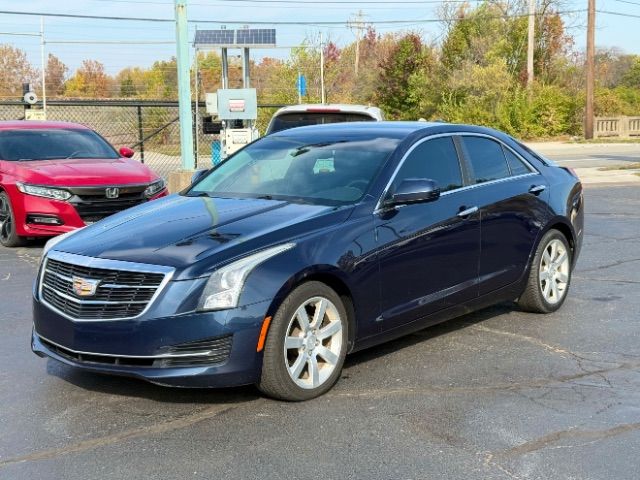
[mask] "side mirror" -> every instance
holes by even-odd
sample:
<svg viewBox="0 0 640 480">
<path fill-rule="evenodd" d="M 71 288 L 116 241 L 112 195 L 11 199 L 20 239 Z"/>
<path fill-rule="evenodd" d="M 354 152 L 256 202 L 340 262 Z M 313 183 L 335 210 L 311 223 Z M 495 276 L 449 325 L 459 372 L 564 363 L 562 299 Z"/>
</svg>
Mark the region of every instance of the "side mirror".
<svg viewBox="0 0 640 480">
<path fill-rule="evenodd" d="M 121 157 L 130 158 L 132 158 L 135 152 L 131 148 L 124 146 L 119 149 L 119 153 Z"/>
<path fill-rule="evenodd" d="M 202 178 L 209 172 L 209 169 L 199 169 L 194 172 L 191 178 L 191 183 L 192 185 L 196 183 Z"/>
<path fill-rule="evenodd" d="M 403 180 L 391 197 L 387 204 L 396 205 L 426 202 L 436 200 L 440 195 L 440 189 L 436 181 L 429 179 L 417 178 Z"/>
</svg>

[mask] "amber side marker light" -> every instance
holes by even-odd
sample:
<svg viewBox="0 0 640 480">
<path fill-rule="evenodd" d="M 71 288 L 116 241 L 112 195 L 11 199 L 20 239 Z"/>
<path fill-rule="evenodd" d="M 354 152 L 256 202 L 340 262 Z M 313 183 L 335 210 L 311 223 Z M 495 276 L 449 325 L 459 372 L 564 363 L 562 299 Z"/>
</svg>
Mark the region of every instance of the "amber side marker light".
<svg viewBox="0 0 640 480">
<path fill-rule="evenodd" d="M 269 326 L 273 317 L 269 316 L 264 319 L 263 323 L 259 337 L 256 351 L 259 352 L 263 350 L 265 341 Z"/>
</svg>

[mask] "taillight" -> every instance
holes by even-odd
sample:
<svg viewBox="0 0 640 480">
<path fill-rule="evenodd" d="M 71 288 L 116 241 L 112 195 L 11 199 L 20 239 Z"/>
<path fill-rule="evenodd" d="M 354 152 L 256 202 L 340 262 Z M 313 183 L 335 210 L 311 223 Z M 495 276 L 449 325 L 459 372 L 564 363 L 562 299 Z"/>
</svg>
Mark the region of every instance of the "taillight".
<svg viewBox="0 0 640 480">
<path fill-rule="evenodd" d="M 579 179 L 579 178 L 576 172 L 573 168 L 569 167 L 561 167 L 563 168 L 567 171 L 573 176 L 577 179 Z"/>
</svg>

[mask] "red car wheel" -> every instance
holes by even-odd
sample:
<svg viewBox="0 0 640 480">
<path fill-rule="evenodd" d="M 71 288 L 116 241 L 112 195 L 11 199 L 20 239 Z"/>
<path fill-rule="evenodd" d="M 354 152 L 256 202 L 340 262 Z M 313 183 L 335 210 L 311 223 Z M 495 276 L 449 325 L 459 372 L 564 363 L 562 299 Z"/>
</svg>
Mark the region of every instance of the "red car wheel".
<svg viewBox="0 0 640 480">
<path fill-rule="evenodd" d="M 15 225 L 13 214 L 9 198 L 6 193 L 2 192 L 0 195 L 0 244 L 1 244 L 7 247 L 16 247 L 23 244 L 23 238 L 17 235 Z"/>
</svg>

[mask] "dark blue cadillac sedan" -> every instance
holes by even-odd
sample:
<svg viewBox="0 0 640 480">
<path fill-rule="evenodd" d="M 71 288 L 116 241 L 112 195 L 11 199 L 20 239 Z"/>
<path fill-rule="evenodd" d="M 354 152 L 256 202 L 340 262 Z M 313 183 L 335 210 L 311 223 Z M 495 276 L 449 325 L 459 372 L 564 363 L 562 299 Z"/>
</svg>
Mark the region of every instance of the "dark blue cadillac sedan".
<svg viewBox="0 0 640 480">
<path fill-rule="evenodd" d="M 526 311 L 545 313 L 557 310 L 565 300 L 583 236 L 583 199 L 581 183 L 572 171 L 557 166 L 506 135 L 486 128 L 450 124 L 381 122 L 314 126 L 288 130 L 257 140 L 214 169 L 200 175 L 188 190 L 116 215 L 47 245 L 34 291 L 33 352 L 91 371 L 138 377 L 165 386 L 208 387 L 255 384 L 265 393 L 284 400 L 305 400 L 327 392 L 338 379 L 347 354 L 498 302 L 514 300 Z"/>
</svg>

